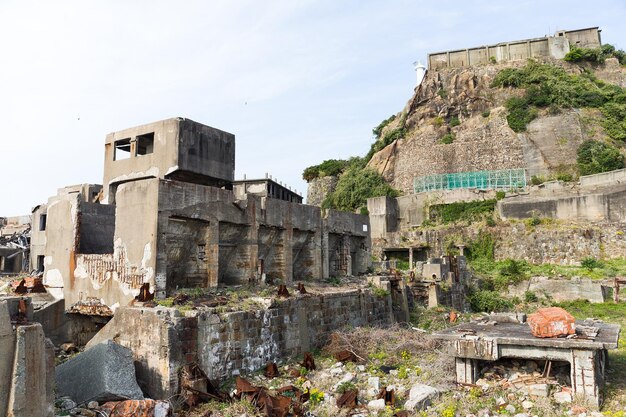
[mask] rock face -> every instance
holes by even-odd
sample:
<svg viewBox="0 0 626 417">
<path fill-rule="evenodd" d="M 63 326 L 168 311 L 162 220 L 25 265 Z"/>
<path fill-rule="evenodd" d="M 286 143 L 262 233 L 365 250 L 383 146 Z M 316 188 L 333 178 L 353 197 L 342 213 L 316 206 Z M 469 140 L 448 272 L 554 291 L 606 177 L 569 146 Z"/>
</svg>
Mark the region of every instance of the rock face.
<svg viewBox="0 0 626 417">
<path fill-rule="evenodd" d="M 310 205 L 320 206 L 325 198 L 329 193 L 333 192 L 337 184 L 338 180 L 338 176 L 327 176 L 325 177 L 315 178 L 308 183 L 307 198 L 306 203 Z"/>
<path fill-rule="evenodd" d="M 59 395 L 67 396 L 79 404 L 95 401 L 99 402 L 132 399 L 144 399 L 143 394 L 136 381 L 132 352 L 128 349 L 112 341 L 108 340 L 91 348 L 60 365 L 56 369 L 56 381 L 57 391 Z"/>
<path fill-rule="evenodd" d="M 540 111 L 539 117 L 528 124 L 526 132 L 516 133 L 508 126 L 504 104 L 509 97 L 522 94 L 524 90 L 507 88 L 492 88 L 491 84 L 498 72 L 507 67 L 523 67 L 526 61 L 512 63 L 440 70 L 429 72 L 399 117 L 385 128 L 381 136 L 395 128 L 405 119 L 406 135 L 375 154 L 368 165 L 378 170 L 393 187 L 407 193 L 413 192 L 413 178 L 433 174 L 505 169 L 526 168 L 530 175 L 549 175 L 555 173 L 568 173 L 573 171 L 578 145 L 588 139 L 596 139 L 604 136 L 600 123 L 602 117 L 598 111 L 586 109 L 580 110 L 572 109 L 551 115 L 545 110 Z M 620 85 L 626 84 L 626 70 L 609 59 L 605 65 L 595 70 L 597 77 L 608 82 Z M 550 63 L 562 66 L 571 73 L 578 73 L 582 71 L 579 66 L 556 60 L 545 60 Z M 453 143 L 445 144 L 440 141 L 446 134 L 453 134 Z"/>
</svg>

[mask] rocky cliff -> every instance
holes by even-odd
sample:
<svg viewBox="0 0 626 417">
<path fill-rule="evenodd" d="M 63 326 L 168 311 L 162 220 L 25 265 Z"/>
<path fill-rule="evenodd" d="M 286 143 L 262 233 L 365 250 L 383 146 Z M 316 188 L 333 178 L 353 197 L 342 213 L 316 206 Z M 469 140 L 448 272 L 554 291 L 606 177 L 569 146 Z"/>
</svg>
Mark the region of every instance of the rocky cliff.
<svg viewBox="0 0 626 417">
<path fill-rule="evenodd" d="M 523 95 L 524 89 L 492 87 L 495 77 L 505 68 L 522 68 L 527 62 L 509 63 L 440 70 L 428 72 L 422 83 L 399 116 L 384 128 L 381 137 L 403 126 L 406 131 L 403 138 L 394 141 L 375 153 L 368 164 L 382 174 L 393 187 L 405 193 L 413 193 L 413 178 L 433 174 L 503 169 L 526 168 L 529 175 L 549 176 L 564 173 L 575 173 L 576 153 L 578 146 L 587 139 L 605 139 L 606 135 L 601 125 L 602 115 L 598 109 L 540 109 L 536 118 L 528 124 L 525 131 L 516 133 L 507 124 L 507 109 L 503 106 L 510 97 Z M 611 57 L 605 64 L 592 67 L 573 64 L 558 60 L 547 60 L 543 62 L 564 68 L 570 74 L 581 74 L 586 71 L 591 72 L 599 79 L 622 87 L 626 86 L 626 69 Z"/>
</svg>

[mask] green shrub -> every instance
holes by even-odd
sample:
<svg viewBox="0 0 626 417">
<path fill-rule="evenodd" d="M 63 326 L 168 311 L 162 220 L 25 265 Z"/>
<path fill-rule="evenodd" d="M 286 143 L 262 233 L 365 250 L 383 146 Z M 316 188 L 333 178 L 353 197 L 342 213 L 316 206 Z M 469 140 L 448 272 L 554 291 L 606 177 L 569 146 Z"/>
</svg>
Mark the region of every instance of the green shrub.
<svg viewBox="0 0 626 417">
<path fill-rule="evenodd" d="M 461 123 L 458 117 L 455 116 L 450 119 L 449 124 L 450 127 L 455 127 L 460 125 Z"/>
<path fill-rule="evenodd" d="M 527 124 L 537 116 L 537 108 L 548 108 L 550 114 L 556 114 L 562 108 L 574 108 L 591 107 L 600 108 L 605 117 L 604 126 L 608 135 L 615 139 L 626 139 L 626 108 L 619 104 L 626 105 L 626 97 L 624 89 L 597 79 L 591 72 L 587 71 L 579 75 L 568 74 L 565 69 L 558 66 L 547 64 L 540 64 L 534 61 L 530 61 L 524 68 L 507 68 L 499 72 L 492 83 L 492 87 L 509 87 L 526 89 L 524 96 L 510 98 L 506 103 L 506 107 L 509 112 L 507 120 L 511 129 L 517 132 L 524 131 Z M 594 53 L 589 54 L 590 59 L 596 59 Z"/>
<path fill-rule="evenodd" d="M 498 266 L 497 276 L 493 279 L 494 288 L 497 290 L 505 290 L 508 286 L 517 284 L 527 279 L 527 274 L 529 267 L 526 261 L 521 260 L 507 259 Z"/>
<path fill-rule="evenodd" d="M 600 268 L 603 266 L 601 262 L 592 257 L 587 257 L 581 260 L 581 266 L 585 268 L 590 271 L 591 271 L 596 268 Z"/>
<path fill-rule="evenodd" d="M 496 191 L 496 200 L 498 201 L 504 199 L 506 196 L 506 192 L 504 191 Z"/>
<path fill-rule="evenodd" d="M 447 97 L 447 91 L 444 89 L 439 89 L 437 93 L 442 99 L 446 99 Z"/>
<path fill-rule="evenodd" d="M 542 219 L 536 215 L 533 215 L 531 218 L 527 219 L 525 223 L 526 223 L 527 226 L 532 227 L 539 225 L 542 223 Z"/>
<path fill-rule="evenodd" d="M 584 61 L 596 64 L 601 64 L 605 62 L 606 58 L 613 57 L 617 58 L 621 65 L 626 64 L 626 53 L 622 50 L 616 50 L 614 46 L 610 44 L 605 44 L 598 48 L 586 48 L 572 47 L 569 52 L 565 55 L 564 60 L 571 62 L 580 62 Z"/>
<path fill-rule="evenodd" d="M 538 298 L 535 292 L 528 290 L 524 292 L 524 299 L 526 303 L 533 303 L 538 301 Z"/>
<path fill-rule="evenodd" d="M 349 211 L 353 212 L 358 209 L 365 206 L 368 198 L 382 196 L 397 197 L 400 193 L 387 184 L 382 176 L 375 170 L 368 168 L 361 168 L 355 165 L 340 176 L 334 191 L 328 194 L 322 204 L 322 208 L 333 208 L 338 210 Z"/>
<path fill-rule="evenodd" d="M 508 310 L 513 308 L 513 304 L 509 301 L 502 297 L 500 293 L 496 291 L 484 290 L 479 290 L 469 294 L 468 300 L 473 311 L 478 312 L 495 312 Z"/>
<path fill-rule="evenodd" d="M 334 176 L 338 175 L 344 171 L 349 165 L 351 161 L 345 160 L 340 160 L 331 159 L 323 161 L 321 164 L 306 168 L 303 173 L 303 179 L 309 182 L 313 179 L 321 177 L 330 176 Z"/>
<path fill-rule="evenodd" d="M 507 121 L 511 129 L 516 132 L 522 132 L 526 130 L 527 124 L 537 117 L 538 113 L 536 109 L 530 106 L 528 101 L 524 98 L 518 97 L 511 97 L 506 101 L 505 106 L 509 112 L 507 116 Z"/>
<path fill-rule="evenodd" d="M 491 64 L 496 64 L 497 62 L 497 60 L 495 56 L 490 56 L 489 60 Z"/>
<path fill-rule="evenodd" d="M 494 237 L 490 233 L 486 233 L 481 231 L 476 238 L 470 241 L 467 248 L 468 252 L 468 259 L 474 261 L 481 260 L 492 261 L 494 260 L 495 242 Z"/>
<path fill-rule="evenodd" d="M 454 133 L 450 132 L 449 132 L 442 137 L 440 141 L 443 144 L 450 144 L 454 142 L 455 138 L 455 137 Z"/>
<path fill-rule="evenodd" d="M 617 148 L 605 143 L 593 140 L 588 140 L 581 144 L 577 151 L 577 164 L 580 175 L 587 175 L 605 172 L 624 168 L 624 157 Z"/>
<path fill-rule="evenodd" d="M 495 199 L 465 202 L 458 202 L 447 204 L 431 205 L 429 208 L 429 216 L 431 220 L 436 220 L 442 223 L 450 223 L 462 220 L 465 221 L 474 221 L 479 220 L 494 212 L 496 201 Z"/>
<path fill-rule="evenodd" d="M 496 221 L 491 217 L 487 217 L 486 220 L 486 225 L 489 227 L 495 227 L 496 225 Z"/>
<path fill-rule="evenodd" d="M 545 182 L 545 178 L 542 176 L 537 175 L 533 175 L 531 178 L 531 184 L 534 185 L 539 185 L 544 183 Z"/>
<path fill-rule="evenodd" d="M 487 118 L 490 116 L 490 110 L 486 110 L 481 113 L 482 117 Z"/>
<path fill-rule="evenodd" d="M 374 136 L 378 139 L 382 133 L 383 129 L 389 124 L 396 119 L 396 115 L 393 115 L 388 118 L 382 121 L 379 125 L 372 129 L 372 132 Z"/>
<path fill-rule="evenodd" d="M 559 173 L 556 175 L 556 179 L 560 181 L 566 182 L 570 182 L 574 180 L 574 176 L 572 174 L 568 173 Z"/>
</svg>

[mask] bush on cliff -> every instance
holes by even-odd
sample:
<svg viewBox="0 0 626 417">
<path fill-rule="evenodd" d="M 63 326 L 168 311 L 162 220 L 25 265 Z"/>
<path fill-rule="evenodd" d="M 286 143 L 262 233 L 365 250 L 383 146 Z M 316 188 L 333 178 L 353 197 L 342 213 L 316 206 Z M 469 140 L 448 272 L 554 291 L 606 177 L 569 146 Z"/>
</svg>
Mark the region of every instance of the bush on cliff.
<svg viewBox="0 0 626 417">
<path fill-rule="evenodd" d="M 577 162 L 580 175 L 588 175 L 610 171 L 624 168 L 624 157 L 617 148 L 605 143 L 593 140 L 589 140 L 582 143 L 578 149 L 577 154 Z"/>
<path fill-rule="evenodd" d="M 509 112 L 507 120 L 512 130 L 519 132 L 524 131 L 528 123 L 536 117 L 538 108 L 548 108 L 553 113 L 562 108 L 599 108 L 605 117 L 603 125 L 607 134 L 614 139 L 626 140 L 626 90 L 618 86 L 610 84 L 596 78 L 591 72 L 586 70 L 579 75 L 568 74 L 564 68 L 548 64 L 540 64 L 534 61 L 530 61 L 524 68 L 506 68 L 499 72 L 492 83 L 492 87 L 508 87 L 525 89 L 525 94 L 520 97 L 512 97 L 506 103 L 506 107 Z"/>
<path fill-rule="evenodd" d="M 366 206 L 366 200 L 373 197 L 384 196 L 397 197 L 400 193 L 391 187 L 377 171 L 369 168 L 364 168 L 357 163 L 348 169 L 345 173 L 341 175 L 334 191 L 326 196 L 322 204 L 322 208 L 331 208 L 344 211 L 354 211 Z"/>
</svg>

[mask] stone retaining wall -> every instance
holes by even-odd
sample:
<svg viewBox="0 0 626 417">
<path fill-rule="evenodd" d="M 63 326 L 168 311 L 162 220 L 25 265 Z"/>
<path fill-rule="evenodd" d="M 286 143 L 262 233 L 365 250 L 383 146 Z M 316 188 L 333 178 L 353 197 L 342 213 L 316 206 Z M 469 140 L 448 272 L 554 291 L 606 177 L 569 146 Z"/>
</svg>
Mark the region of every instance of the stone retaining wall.
<svg viewBox="0 0 626 417">
<path fill-rule="evenodd" d="M 319 295 L 298 296 L 283 300 L 274 300 L 271 305 L 243 311 L 220 313 L 215 309 L 187 312 L 185 318 L 178 309 L 159 307 L 155 308 L 123 307 L 116 310 L 114 318 L 88 343 L 87 348 L 110 338 L 133 351 L 139 384 L 146 395 L 152 398 L 165 399 L 177 393 L 179 388 L 178 369 L 186 363 L 197 362 L 212 380 L 220 380 L 235 375 L 260 369 L 269 361 L 276 361 L 300 355 L 306 351 L 321 347 L 326 343 L 331 332 L 345 327 L 372 326 L 385 326 L 394 323 L 391 296 L 378 297 L 368 289 L 356 290 Z"/>
</svg>

